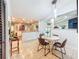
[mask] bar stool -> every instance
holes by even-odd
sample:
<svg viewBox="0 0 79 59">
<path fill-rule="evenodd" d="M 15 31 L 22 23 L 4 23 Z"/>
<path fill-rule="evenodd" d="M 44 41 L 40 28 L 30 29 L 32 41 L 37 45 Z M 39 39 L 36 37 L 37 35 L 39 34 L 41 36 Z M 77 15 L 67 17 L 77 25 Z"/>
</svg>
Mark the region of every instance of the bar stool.
<svg viewBox="0 0 79 59">
<path fill-rule="evenodd" d="M 19 55 L 19 41 L 18 37 L 12 37 L 14 38 L 10 38 L 10 49 L 11 55 L 11 57 L 13 52 L 18 52 Z M 17 46 L 15 47 L 14 48 L 12 44 L 13 42 L 17 42 Z M 15 51 L 15 49 L 16 49 L 16 50 Z"/>
</svg>

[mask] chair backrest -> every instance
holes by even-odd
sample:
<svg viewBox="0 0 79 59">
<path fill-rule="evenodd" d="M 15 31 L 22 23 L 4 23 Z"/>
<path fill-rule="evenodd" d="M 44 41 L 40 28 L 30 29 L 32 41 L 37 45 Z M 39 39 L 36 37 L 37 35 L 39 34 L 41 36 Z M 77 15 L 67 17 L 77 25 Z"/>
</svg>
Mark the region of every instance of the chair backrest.
<svg viewBox="0 0 79 59">
<path fill-rule="evenodd" d="M 45 34 L 41 34 L 40 33 L 39 38 L 43 38 L 41 37 Z"/>
<path fill-rule="evenodd" d="M 65 39 L 62 44 L 61 47 L 64 47 L 66 45 L 67 39 Z"/>
<path fill-rule="evenodd" d="M 44 39 L 40 38 L 38 38 L 39 43 L 42 45 L 44 45 L 45 41 Z"/>
</svg>

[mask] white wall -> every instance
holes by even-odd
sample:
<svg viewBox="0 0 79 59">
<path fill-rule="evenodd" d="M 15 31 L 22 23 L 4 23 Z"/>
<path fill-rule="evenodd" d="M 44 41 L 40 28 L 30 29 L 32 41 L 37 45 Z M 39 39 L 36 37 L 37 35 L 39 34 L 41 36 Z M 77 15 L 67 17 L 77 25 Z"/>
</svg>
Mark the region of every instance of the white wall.
<svg viewBox="0 0 79 59">
<path fill-rule="evenodd" d="M 22 34 L 22 39 L 24 42 L 27 41 L 31 40 L 35 40 L 39 37 L 39 33 L 37 32 L 26 32 Z"/>
<path fill-rule="evenodd" d="M 63 41 L 66 37 L 68 41 L 67 42 L 66 47 L 67 55 L 68 55 L 74 59 L 77 59 L 78 53 L 77 54 L 78 50 L 78 35 L 77 30 L 73 29 L 54 29 L 53 31 L 52 29 L 52 34 L 58 34 L 61 39 L 59 40 L 62 41 Z"/>
<path fill-rule="evenodd" d="M 40 21 L 39 24 L 39 32 L 41 33 L 45 33 L 46 28 L 47 26 L 46 22 L 48 21 L 44 20 L 42 21 Z"/>
</svg>

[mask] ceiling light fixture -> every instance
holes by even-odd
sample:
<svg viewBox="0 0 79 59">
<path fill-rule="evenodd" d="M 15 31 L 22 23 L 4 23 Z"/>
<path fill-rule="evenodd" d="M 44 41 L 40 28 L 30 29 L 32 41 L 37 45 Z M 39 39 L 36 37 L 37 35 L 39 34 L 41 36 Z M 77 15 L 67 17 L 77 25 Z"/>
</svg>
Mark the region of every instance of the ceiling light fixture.
<svg viewBox="0 0 79 59">
<path fill-rule="evenodd" d="M 54 19 L 56 19 L 57 15 L 57 9 L 56 8 L 57 0 L 53 0 L 52 3 L 54 6 Z"/>
<path fill-rule="evenodd" d="M 54 16 L 56 19 L 57 15 L 57 9 L 55 7 L 54 12 Z"/>
<path fill-rule="evenodd" d="M 56 4 L 57 0 L 53 0 L 52 3 L 52 4 Z"/>
</svg>

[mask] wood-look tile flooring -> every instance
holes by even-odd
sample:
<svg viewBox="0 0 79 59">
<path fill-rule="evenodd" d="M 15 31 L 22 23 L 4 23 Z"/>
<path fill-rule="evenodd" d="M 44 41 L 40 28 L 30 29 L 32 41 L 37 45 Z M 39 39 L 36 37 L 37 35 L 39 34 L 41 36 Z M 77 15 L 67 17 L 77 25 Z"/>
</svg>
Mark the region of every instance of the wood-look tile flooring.
<svg viewBox="0 0 79 59">
<path fill-rule="evenodd" d="M 20 53 L 19 54 L 15 53 L 17 52 L 13 53 L 12 57 L 11 55 L 11 59 L 60 59 L 54 55 L 50 52 L 50 53 L 47 54 L 49 55 L 44 56 L 44 50 L 43 49 L 38 52 L 37 53 L 38 41 L 36 40 L 24 42 L 21 40 L 20 41 Z M 61 57 L 61 54 L 58 52 L 54 50 L 54 54 L 55 54 Z M 64 55 L 64 59 L 73 59 L 69 57 L 70 56 Z M 12 44 L 15 46 L 16 44 L 16 42 Z"/>
</svg>

